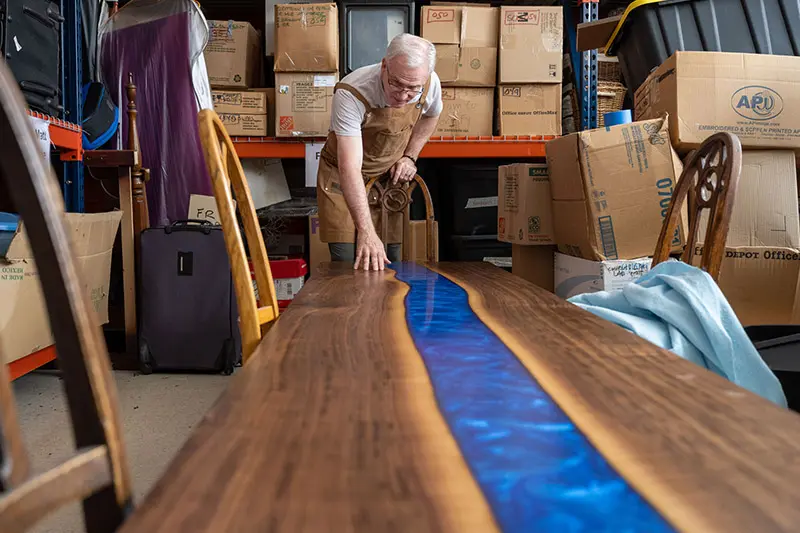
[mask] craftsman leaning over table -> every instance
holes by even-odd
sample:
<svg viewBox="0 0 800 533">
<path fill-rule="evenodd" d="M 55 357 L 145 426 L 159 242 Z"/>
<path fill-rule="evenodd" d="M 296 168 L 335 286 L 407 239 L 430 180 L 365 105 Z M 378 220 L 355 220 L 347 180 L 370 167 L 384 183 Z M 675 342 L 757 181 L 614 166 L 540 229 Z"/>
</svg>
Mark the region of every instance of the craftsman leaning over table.
<svg viewBox="0 0 800 533">
<path fill-rule="evenodd" d="M 360 68 L 348 75 L 336 86 L 332 104 L 331 129 L 321 154 L 317 184 L 321 240 L 328 243 L 333 261 L 355 261 L 355 268 L 383 270 L 386 264 L 400 259 L 403 220 L 401 213 L 389 215 L 388 244 L 380 240 L 380 209 L 369 205 L 365 187 L 366 181 L 375 176 L 384 176 L 390 183 L 405 183 L 415 178 L 417 157 L 436 127 L 442 108 L 440 80 L 434 71 L 436 56 L 434 44 L 419 37 L 402 33 L 392 40 L 381 63 Z"/>
</svg>

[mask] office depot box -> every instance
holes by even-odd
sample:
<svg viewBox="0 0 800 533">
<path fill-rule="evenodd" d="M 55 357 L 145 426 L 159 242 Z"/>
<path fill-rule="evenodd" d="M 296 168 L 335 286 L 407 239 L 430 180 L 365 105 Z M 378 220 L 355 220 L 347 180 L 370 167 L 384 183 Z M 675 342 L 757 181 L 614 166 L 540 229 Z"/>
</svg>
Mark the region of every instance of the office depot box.
<svg viewBox="0 0 800 533">
<path fill-rule="evenodd" d="M 488 88 L 442 87 L 443 110 L 433 136 L 491 136 L 493 132 L 493 116 L 494 88 Z"/>
<path fill-rule="evenodd" d="M 498 111 L 499 134 L 507 136 L 537 135 L 560 136 L 562 131 L 562 89 L 560 83 L 549 84 L 503 85 L 499 86 Z"/>
<path fill-rule="evenodd" d="M 626 285 L 637 280 L 650 270 L 652 259 L 647 257 L 633 260 L 616 260 L 592 261 L 556 252 L 554 274 L 555 294 L 560 297 L 566 299 L 580 294 L 604 291 L 615 291 L 620 290 Z"/>
<path fill-rule="evenodd" d="M 214 109 L 217 113 L 223 113 L 264 115 L 268 115 L 268 100 L 267 89 L 259 89 L 261 90 L 243 91 L 221 90 L 212 90 L 212 97 Z"/>
<path fill-rule="evenodd" d="M 473 47 L 463 48 L 456 45 L 436 45 L 437 59 L 435 70 L 442 84 L 450 86 L 475 87 L 492 87 L 496 86 L 497 66 L 497 48 L 477 48 Z"/>
<path fill-rule="evenodd" d="M 5 256 L 0 258 L 0 364 L 11 362 L 48 347 L 54 344 L 43 292 L 40 285 L 39 271 L 32 253 L 23 222 L 12 239 Z M 113 246 L 122 216 L 121 210 L 113 212 L 89 214 L 65 213 L 64 220 L 80 279 L 80 283 L 89 304 L 92 324 L 99 326 L 108 322 L 108 299 Z"/>
<path fill-rule="evenodd" d="M 248 22 L 224 21 L 208 21 L 209 29 L 209 41 L 204 52 L 210 85 L 214 88 L 247 88 L 256 84 L 259 74 L 259 67 L 261 59 L 259 34 Z"/>
<path fill-rule="evenodd" d="M 725 255 L 722 262 L 718 284 L 743 325 L 800 323 L 798 284 L 800 273 L 800 223 L 798 219 L 796 170 L 795 153 L 789 150 L 772 150 L 768 151 L 744 151 L 742 167 L 727 238 Z M 701 219 L 698 243 L 694 251 L 694 263 L 699 266 L 707 223 L 707 211 Z"/>
<path fill-rule="evenodd" d="M 338 74 L 318 73 L 276 73 L 276 128 L 278 137 L 321 137 L 327 135 L 330 127 L 331 106 L 335 85 L 338 80 Z"/>
<path fill-rule="evenodd" d="M 498 170 L 498 240 L 515 244 L 537 245 L 546 244 L 554 244 L 550 183 L 546 164 L 537 164 L 519 163 L 515 164 L 500 166 Z"/>
<path fill-rule="evenodd" d="M 556 242 L 561 252 L 591 260 L 634 259 L 652 255 L 676 185 L 682 171 L 682 164 L 669 144 L 668 122 L 666 118 L 579 132 L 547 142 L 546 151 L 553 201 L 553 218 Z M 672 242 L 675 251 L 681 250 L 684 243 L 684 224 L 680 224 Z"/>
<path fill-rule="evenodd" d="M 498 35 L 499 9 L 485 6 L 449 5 L 445 6 L 422 6 L 421 31 L 422 37 L 436 44 L 454 44 L 462 47 L 491 48 L 497 49 L 498 45 Z"/>
<path fill-rule="evenodd" d="M 275 72 L 338 72 L 339 62 L 338 10 L 335 3 L 326 3 L 322 4 L 279 4 L 275 6 Z"/>
<path fill-rule="evenodd" d="M 267 136 L 267 115 L 240 114 L 223 113 L 219 115 L 221 120 L 227 131 L 229 136 Z"/>
<path fill-rule="evenodd" d="M 674 147 L 682 153 L 697 147 L 708 137 L 717 132 L 724 131 L 737 134 L 744 148 L 783 148 L 800 149 L 800 57 L 751 54 L 704 52 L 676 52 L 647 78 L 635 94 L 635 112 L 637 120 L 651 119 L 669 112 L 671 137 Z"/>
<path fill-rule="evenodd" d="M 501 6 L 500 23 L 499 80 L 501 84 L 545 83 L 560 83 L 562 79 L 562 54 L 563 40 L 562 7 L 549 7 Z"/>
</svg>

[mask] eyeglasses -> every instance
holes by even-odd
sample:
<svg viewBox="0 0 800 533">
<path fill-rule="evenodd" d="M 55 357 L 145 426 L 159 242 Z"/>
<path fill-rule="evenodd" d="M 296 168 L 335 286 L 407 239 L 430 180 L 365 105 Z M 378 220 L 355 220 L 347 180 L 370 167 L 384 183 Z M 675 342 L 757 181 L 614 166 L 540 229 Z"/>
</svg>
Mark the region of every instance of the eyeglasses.
<svg viewBox="0 0 800 533">
<path fill-rule="evenodd" d="M 425 87 L 419 86 L 409 87 L 401 84 L 391 73 L 389 70 L 388 65 L 386 65 L 387 79 L 390 86 L 395 92 L 402 93 L 406 93 L 412 95 L 417 95 L 422 93 Z"/>
</svg>

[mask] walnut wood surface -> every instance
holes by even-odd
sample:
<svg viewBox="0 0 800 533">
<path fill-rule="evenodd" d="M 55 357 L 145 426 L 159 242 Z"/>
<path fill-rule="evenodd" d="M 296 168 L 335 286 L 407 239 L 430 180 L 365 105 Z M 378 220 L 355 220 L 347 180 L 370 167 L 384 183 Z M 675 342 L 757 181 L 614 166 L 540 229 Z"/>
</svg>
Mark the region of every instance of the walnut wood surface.
<svg viewBox="0 0 800 533">
<path fill-rule="evenodd" d="M 351 265 L 332 265 L 317 273 L 260 344 L 249 365 L 238 374 L 139 509 L 123 527 L 123 533 L 201 532 L 496 531 L 491 514 L 438 410 L 425 369 L 413 345 L 404 320 L 406 286 L 393 279 L 394 272 L 353 272 Z M 800 513 L 795 487 L 800 471 L 800 418 L 705 371 L 522 280 L 487 264 L 443 263 L 434 268 L 467 289 L 473 310 L 505 342 L 615 468 L 677 528 L 686 531 L 797 531 Z"/>
</svg>

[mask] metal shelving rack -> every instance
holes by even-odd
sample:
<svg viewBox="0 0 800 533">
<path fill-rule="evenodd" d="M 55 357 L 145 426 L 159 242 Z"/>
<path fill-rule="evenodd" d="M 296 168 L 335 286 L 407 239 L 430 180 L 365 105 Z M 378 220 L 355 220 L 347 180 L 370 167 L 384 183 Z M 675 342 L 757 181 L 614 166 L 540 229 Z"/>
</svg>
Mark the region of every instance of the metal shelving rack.
<svg viewBox="0 0 800 533">
<path fill-rule="evenodd" d="M 597 128 L 597 81 L 598 77 L 597 50 L 586 51 L 581 53 L 577 52 L 577 25 L 572 16 L 572 0 L 563 0 L 565 24 L 569 41 L 571 59 L 576 77 L 575 84 L 576 89 L 580 91 L 579 98 L 581 105 L 581 130 Z M 580 9 L 580 22 L 584 23 L 598 20 L 599 14 L 599 0 L 578 0 L 578 5 Z"/>
<path fill-rule="evenodd" d="M 82 85 L 82 48 L 80 0 L 61 0 L 61 12 L 64 19 L 62 26 L 62 97 L 64 109 L 64 120 L 79 127 L 82 122 L 82 109 L 81 105 Z M 82 158 L 63 163 L 63 178 L 62 187 L 67 211 L 74 212 L 84 212 L 84 172 Z"/>
</svg>

